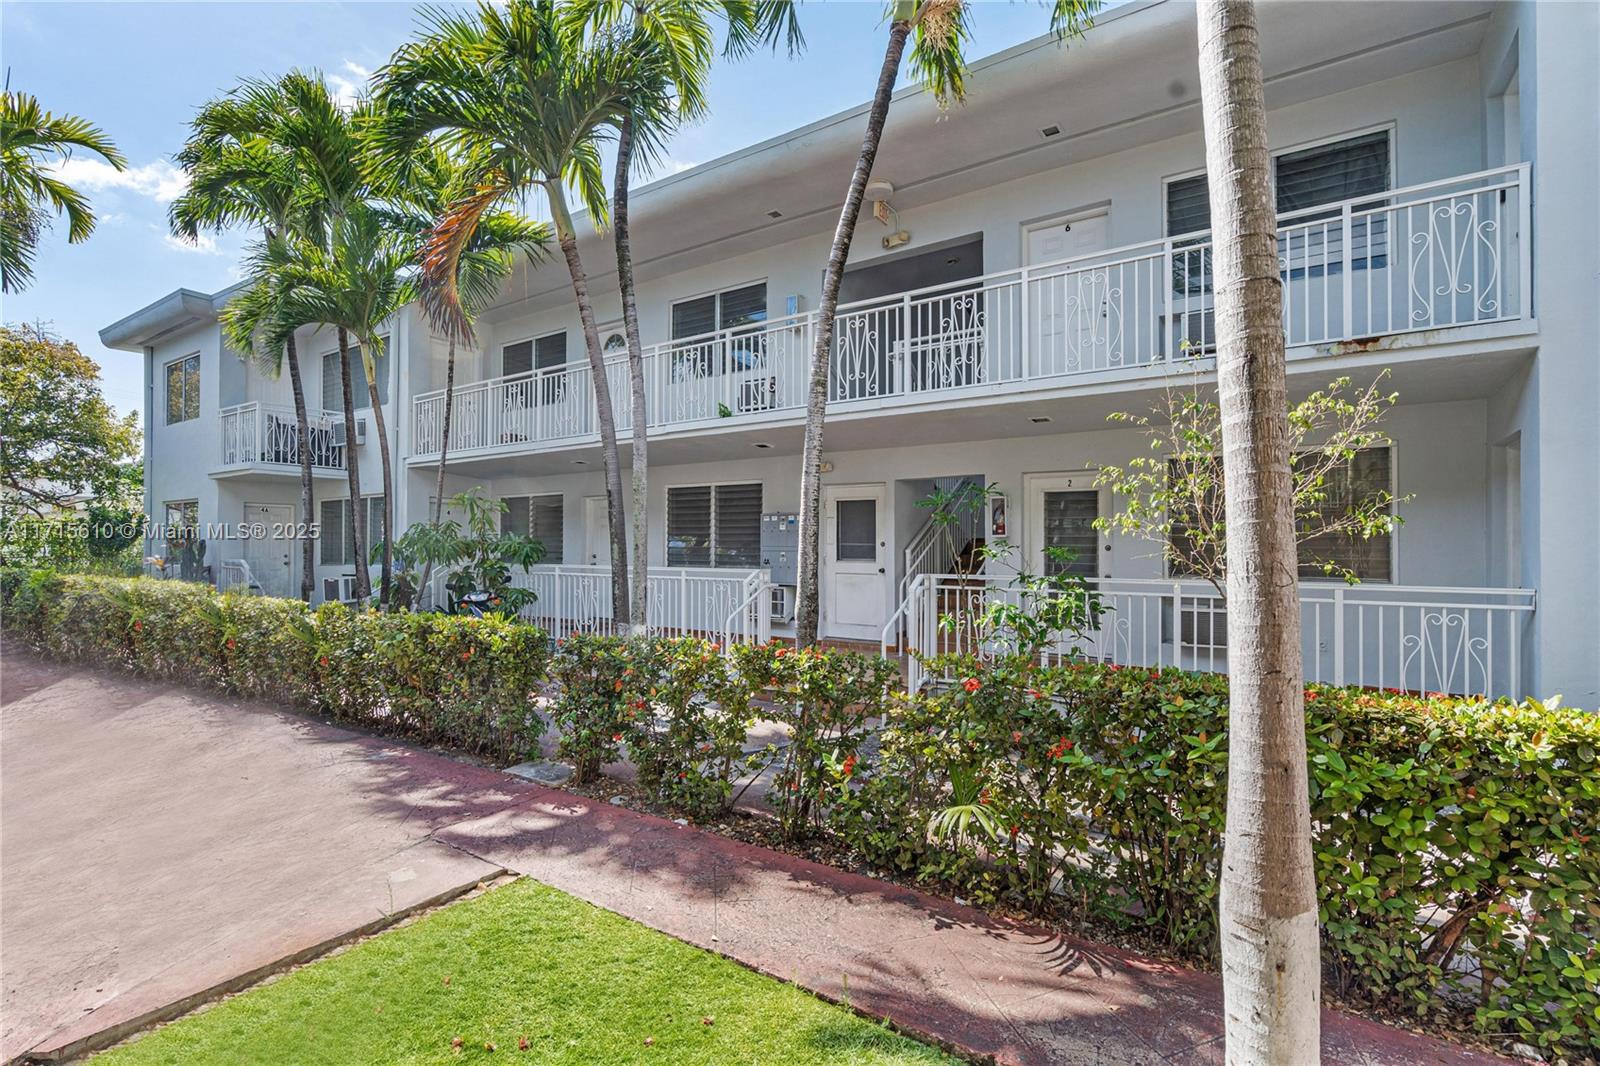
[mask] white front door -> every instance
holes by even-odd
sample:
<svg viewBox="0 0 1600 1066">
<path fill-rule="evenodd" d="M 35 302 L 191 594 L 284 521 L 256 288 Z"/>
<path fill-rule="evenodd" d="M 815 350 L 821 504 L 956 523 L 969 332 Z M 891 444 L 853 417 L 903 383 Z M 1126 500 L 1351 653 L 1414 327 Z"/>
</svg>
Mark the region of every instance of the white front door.
<svg viewBox="0 0 1600 1066">
<path fill-rule="evenodd" d="M 1041 373 L 1064 373 L 1112 366 L 1108 271 L 1087 266 L 1049 270 L 1029 283 L 1030 331 L 1032 365 Z M 1025 253 L 1029 267 L 1103 252 L 1109 246 L 1109 213 L 1102 211 L 1030 226 L 1026 231 Z"/>
<path fill-rule="evenodd" d="M 293 557 L 298 541 L 290 536 L 294 520 L 294 507 L 290 504 L 270 504 L 244 503 L 243 520 L 250 537 L 242 541 L 242 553 L 250 568 L 252 576 L 265 595 L 290 599 L 298 593 L 293 586 Z"/>
<path fill-rule="evenodd" d="M 610 566 L 610 554 L 608 502 L 605 496 L 584 497 L 584 557 L 581 561 L 582 565 L 599 566 Z"/>
<path fill-rule="evenodd" d="M 821 568 L 823 635 L 834 638 L 879 641 L 887 615 L 888 576 L 884 513 L 885 489 L 883 485 L 825 486 L 822 527 Z"/>
<path fill-rule="evenodd" d="M 1030 475 L 1027 479 L 1027 555 L 1030 568 L 1035 574 L 1052 575 L 1064 571 L 1090 578 L 1110 576 L 1110 554 L 1102 536 L 1093 525 L 1103 512 L 1103 490 L 1094 486 L 1095 474 L 1091 470 L 1047 475 Z M 1063 549 L 1072 554 L 1069 561 L 1052 558 L 1049 549 Z"/>
</svg>

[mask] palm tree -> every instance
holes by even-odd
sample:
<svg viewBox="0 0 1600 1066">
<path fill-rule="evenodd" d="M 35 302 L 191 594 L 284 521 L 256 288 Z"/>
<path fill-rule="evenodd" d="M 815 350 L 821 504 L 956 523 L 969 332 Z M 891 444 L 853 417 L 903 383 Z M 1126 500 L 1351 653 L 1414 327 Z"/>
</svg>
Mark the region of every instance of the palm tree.
<svg viewBox="0 0 1600 1066">
<path fill-rule="evenodd" d="M 437 223 L 424 251 L 422 289 L 444 331 L 461 339 L 471 335 L 456 294 L 456 263 L 484 214 L 513 198 L 537 190 L 547 202 L 578 307 L 594 391 L 607 488 L 614 620 L 624 625 L 630 619 L 624 507 L 615 423 L 605 363 L 568 197 L 569 186 L 583 202 L 594 225 L 603 225 L 608 214 L 599 148 L 639 100 L 639 81 L 660 75 L 655 63 L 641 62 L 638 48 L 628 39 L 607 40 L 589 48 L 564 29 L 550 0 L 515 0 L 502 7 L 481 3 L 475 15 L 436 10 L 426 13 L 423 34 L 402 45 L 378 76 L 376 98 L 383 113 L 373 132 L 381 166 L 400 172 L 410 165 L 417 144 L 435 139 L 471 168 L 473 192 L 459 199 Z"/>
<path fill-rule="evenodd" d="M 126 159 L 102 130 L 80 117 L 56 114 L 43 110 L 34 96 L 6 89 L 0 96 L 0 292 L 18 292 L 31 282 L 38 238 L 50 221 L 50 210 L 68 215 L 69 243 L 82 243 L 92 234 L 96 221 L 87 197 L 52 173 L 51 164 L 70 159 L 75 148 L 95 153 L 118 171 L 126 169 Z"/>
<path fill-rule="evenodd" d="M 169 224 L 175 236 L 193 242 L 204 231 L 220 232 L 237 224 L 255 228 L 266 242 L 276 242 L 295 232 L 305 238 L 315 231 L 317 216 L 312 204 L 306 204 L 293 153 L 272 138 L 285 102 L 274 83 L 249 79 L 231 93 L 203 105 L 192 122 L 190 136 L 175 158 L 188 177 L 188 189 L 169 206 Z M 267 350 L 257 343 L 264 320 L 278 311 L 270 303 L 277 290 L 266 277 L 251 277 L 249 290 L 224 311 L 223 320 L 230 346 L 243 355 L 251 354 L 262 371 L 278 377 L 287 361 L 296 420 L 303 524 L 308 527 L 315 516 L 309 423 L 302 371 L 293 331 L 286 332 L 284 346 Z M 309 602 L 314 588 L 315 538 L 302 536 L 301 598 Z"/>
<path fill-rule="evenodd" d="M 532 264 L 547 255 L 550 227 L 507 210 L 485 212 L 456 263 L 453 304 L 458 305 L 469 331 L 479 312 L 499 297 L 501 284 L 512 274 L 519 255 Z M 461 164 L 436 145 L 427 145 L 419 153 L 419 162 L 403 180 L 396 180 L 387 193 L 401 208 L 412 212 L 404 226 L 416 235 L 419 251 L 433 225 L 459 198 L 471 191 Z M 446 328 L 448 348 L 438 464 L 432 519 L 434 527 L 442 522 L 445 499 L 446 467 L 452 422 L 457 343 L 456 335 Z M 420 608 L 431 577 L 432 559 L 425 565 L 415 592 L 414 607 Z M 448 312 L 436 319 L 437 298 L 424 305 L 437 326 L 448 321 Z"/>
<path fill-rule="evenodd" d="M 804 43 L 790 0 L 765 0 L 754 5 L 743 0 L 578 0 L 567 8 L 569 24 L 601 35 L 624 32 L 634 43 L 644 61 L 655 63 L 660 77 L 643 82 L 619 123 L 612 200 L 612 225 L 630 378 L 633 553 L 630 598 L 630 628 L 636 635 L 645 632 L 648 614 L 648 444 L 645 378 L 632 259 L 629 214 L 629 183 L 637 176 L 636 164 L 650 165 L 655 150 L 680 121 L 701 118 L 706 112 L 705 89 L 714 53 L 713 18 L 720 15 L 726 26 L 725 55 L 746 55 L 762 42 L 775 45 L 780 34 L 786 38 L 791 54 Z"/>
<path fill-rule="evenodd" d="M 335 327 L 339 333 L 347 406 L 351 407 L 348 338 L 355 338 L 365 373 L 375 433 L 380 454 L 383 488 L 383 520 L 379 604 L 390 605 L 393 562 L 393 473 L 377 365 L 385 349 L 384 327 L 416 294 L 411 271 L 416 253 L 413 236 L 393 224 L 393 216 L 377 205 L 357 200 L 345 204 L 329 226 L 331 240 L 327 246 L 304 240 L 291 240 L 261 245 L 253 268 L 272 278 L 277 289 L 277 335 L 269 335 L 270 342 L 281 343 L 283 333 L 300 323 L 313 322 Z M 357 554 L 357 574 L 365 571 L 367 557 Z"/>
<path fill-rule="evenodd" d="M 1217 364 L 1226 500 L 1229 655 L 1229 749 L 1225 840 L 1220 888 L 1220 926 L 1228 1061 L 1281 1065 L 1318 1059 L 1320 978 L 1318 904 L 1313 868 L 1303 699 L 1300 613 L 1279 260 L 1256 15 L 1252 0 L 1202 0 L 1198 7 L 1199 61 L 1213 231 Z"/>
<path fill-rule="evenodd" d="M 971 0 L 891 0 L 886 9 L 889 36 L 868 116 L 865 134 L 841 211 L 824 274 L 815 344 L 810 369 L 802 463 L 796 620 L 797 644 L 803 648 L 816 642 L 818 629 L 819 541 L 823 431 L 838 294 L 865 191 L 870 178 L 905 49 L 910 40 L 912 67 L 942 102 L 965 97 L 965 46 L 970 37 Z M 1102 0 L 1051 0 L 1051 26 L 1059 38 L 1083 32 Z"/>
</svg>

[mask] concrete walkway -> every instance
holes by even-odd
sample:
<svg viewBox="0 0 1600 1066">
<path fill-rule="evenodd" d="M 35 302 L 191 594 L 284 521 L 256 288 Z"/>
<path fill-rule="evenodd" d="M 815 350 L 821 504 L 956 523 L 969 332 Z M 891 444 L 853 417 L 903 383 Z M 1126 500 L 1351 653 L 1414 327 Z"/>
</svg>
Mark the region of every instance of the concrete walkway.
<svg viewBox="0 0 1600 1066">
<path fill-rule="evenodd" d="M 1221 1063 L 1220 983 L 1210 975 L 987 916 L 951 902 L 520 781 L 499 773 L 251 705 L 38 661 L 7 648 L 0 690 L 0 776 L 4 1055 L 59 1053 L 230 984 L 404 909 L 464 890 L 498 868 L 509 868 L 936 1040 L 1015 1063 Z M 1472 1064 L 1504 1061 L 1332 1011 L 1324 1017 L 1324 1062 L 1341 1064 Z"/>
</svg>

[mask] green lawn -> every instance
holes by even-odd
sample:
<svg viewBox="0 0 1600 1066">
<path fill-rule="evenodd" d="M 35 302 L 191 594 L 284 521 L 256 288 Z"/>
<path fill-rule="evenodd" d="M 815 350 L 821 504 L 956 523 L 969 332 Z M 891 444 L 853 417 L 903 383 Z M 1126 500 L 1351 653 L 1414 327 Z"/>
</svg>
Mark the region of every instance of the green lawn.
<svg viewBox="0 0 1600 1066">
<path fill-rule="evenodd" d="M 133 1066 L 146 1063 L 368 1063 L 401 1064 L 476 1062 L 724 1064 L 739 1063 L 926 1063 L 946 1060 L 942 1054 L 808 994 L 542 885 L 521 880 L 384 934 L 104 1054 L 97 1063 Z"/>
</svg>

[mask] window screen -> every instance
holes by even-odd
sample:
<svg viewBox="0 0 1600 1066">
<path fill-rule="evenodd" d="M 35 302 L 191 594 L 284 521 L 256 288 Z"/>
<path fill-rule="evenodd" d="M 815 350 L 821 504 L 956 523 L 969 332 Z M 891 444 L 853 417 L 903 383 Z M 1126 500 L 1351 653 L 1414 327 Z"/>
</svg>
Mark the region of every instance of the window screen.
<svg viewBox="0 0 1600 1066">
<path fill-rule="evenodd" d="M 709 566 L 711 559 L 711 521 L 712 489 L 702 486 L 671 487 L 667 494 L 667 561 L 669 566 Z"/>
<path fill-rule="evenodd" d="M 671 336 L 676 340 L 712 332 L 717 329 L 717 298 L 714 294 L 673 304 L 671 312 Z"/>
<path fill-rule="evenodd" d="M 1389 189 L 1390 147 L 1387 130 L 1286 153 L 1274 157 L 1276 208 L 1279 215 L 1324 204 L 1379 194 Z M 1201 174 L 1167 183 L 1167 234 L 1177 236 L 1211 228 L 1211 222 L 1206 175 Z"/>
<path fill-rule="evenodd" d="M 1282 213 L 1384 192 L 1388 190 L 1390 169 L 1388 133 L 1384 131 L 1334 143 L 1282 154 L 1275 158 L 1277 212 Z"/>
<path fill-rule="evenodd" d="M 563 543 L 564 509 L 563 498 L 559 493 L 550 495 L 506 497 L 502 501 L 507 507 L 501 514 L 500 533 L 530 536 L 539 541 L 545 548 L 544 562 L 555 564 L 563 562 Z"/>
<path fill-rule="evenodd" d="M 1045 573 L 1052 576 L 1067 573 L 1091 577 L 1096 574 L 1098 537 L 1092 523 L 1099 517 L 1099 496 L 1097 491 L 1073 490 L 1069 491 L 1047 491 L 1043 493 L 1044 545 L 1046 549 L 1064 549 L 1072 554 L 1068 560 L 1053 559 L 1047 554 L 1044 563 Z"/>
<path fill-rule="evenodd" d="M 1299 570 L 1302 577 L 1323 576 L 1326 562 L 1347 570 L 1363 581 L 1389 581 L 1392 573 L 1392 533 L 1366 538 L 1340 534 L 1326 534 L 1305 539 L 1299 545 Z M 1316 510 L 1329 517 L 1350 512 L 1358 501 L 1364 502 L 1391 491 L 1392 459 L 1390 448 L 1382 447 L 1359 450 L 1345 467 L 1331 472 L 1323 489 L 1326 499 L 1319 503 Z M 1202 550 L 1195 545 L 1194 515 L 1175 514 L 1170 532 L 1173 548 L 1186 558 L 1198 549 L 1207 557 L 1225 552 L 1225 544 L 1205 544 Z M 1179 460 L 1169 460 L 1169 475 L 1174 484 L 1181 478 Z M 1172 576 L 1188 576 L 1191 570 L 1174 562 L 1170 568 Z M 1312 516 L 1300 517 L 1302 532 L 1311 524 L 1321 524 Z M 1209 502 L 1206 509 L 1217 510 Z M 1220 469 L 1216 479 L 1220 485 Z"/>
<path fill-rule="evenodd" d="M 353 532 L 347 500 L 341 499 L 323 500 L 319 507 L 319 562 L 323 565 L 350 565 L 353 558 Z"/>
<path fill-rule="evenodd" d="M 1325 534 L 1304 540 L 1299 549 L 1301 577 L 1320 576 L 1325 572 L 1322 564 L 1331 563 L 1354 574 L 1363 581 L 1388 581 L 1391 577 L 1392 533 L 1367 538 L 1351 535 Z M 1359 505 L 1372 503 L 1385 497 L 1391 490 L 1391 453 L 1388 447 L 1358 450 L 1348 464 L 1331 472 L 1323 489 L 1326 498 L 1316 506 L 1321 515 L 1331 517 L 1349 513 Z"/>
<path fill-rule="evenodd" d="M 340 354 L 332 351 L 322 356 L 322 406 L 324 411 L 337 412 L 343 410 L 343 398 L 340 370 Z M 370 396 L 360 347 L 352 344 L 349 348 L 349 357 L 353 404 L 353 410 L 363 410 L 370 408 Z M 384 354 L 377 359 L 378 389 L 380 402 L 388 403 L 389 359 L 387 345 Z"/>
<path fill-rule="evenodd" d="M 1205 173 L 1175 180 L 1167 184 L 1167 235 L 1178 236 L 1210 229 L 1210 215 L 1207 180 Z"/>
<path fill-rule="evenodd" d="M 756 567 L 759 562 L 760 523 L 763 487 L 758 483 L 717 486 L 686 486 L 670 488 L 667 495 L 667 561 L 670 566 Z"/>
<path fill-rule="evenodd" d="M 562 331 L 537 338 L 533 343 L 534 368 L 541 370 L 563 365 L 567 362 L 567 333 Z"/>
<path fill-rule="evenodd" d="M 877 504 L 875 500 L 840 500 L 836 505 L 835 538 L 835 558 L 839 561 L 871 561 L 877 558 Z"/>
<path fill-rule="evenodd" d="M 501 376 L 510 376 L 527 373 L 533 368 L 533 341 L 527 340 L 503 346 Z"/>
<path fill-rule="evenodd" d="M 717 486 L 714 493 L 715 515 L 714 566 L 753 568 L 759 564 L 760 518 L 762 503 L 762 485 L 756 483 Z"/>
<path fill-rule="evenodd" d="M 545 549 L 544 563 L 561 564 L 564 560 L 564 500 L 561 494 L 534 496 L 530 502 L 530 534 L 541 542 Z"/>
<path fill-rule="evenodd" d="M 166 364 L 166 422 L 171 424 L 198 418 L 200 405 L 200 359 L 197 354 Z"/>
</svg>

